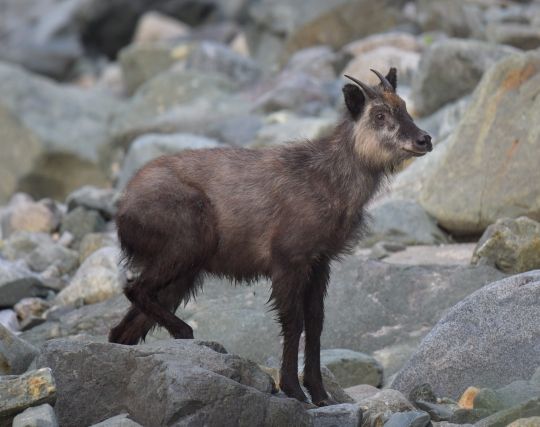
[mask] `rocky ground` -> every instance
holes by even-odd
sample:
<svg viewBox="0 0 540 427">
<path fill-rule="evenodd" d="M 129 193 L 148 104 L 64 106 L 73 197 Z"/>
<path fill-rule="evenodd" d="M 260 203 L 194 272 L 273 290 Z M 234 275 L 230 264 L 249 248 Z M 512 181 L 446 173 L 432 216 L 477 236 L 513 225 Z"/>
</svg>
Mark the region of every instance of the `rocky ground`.
<svg viewBox="0 0 540 427">
<path fill-rule="evenodd" d="M 487 427 L 540 426 L 540 118 L 540 1 L 481 0 L 297 0 L 152 0 L 43 0 L 32 5 L 16 0 L 0 0 L 0 313 L 0 426 L 315 426 L 410 427 L 468 425 Z M 321 356 L 325 386 L 339 404 L 319 409 L 287 398 L 276 388 L 281 344 L 278 327 L 268 309 L 269 282 L 261 281 L 249 287 L 209 278 L 198 298 L 177 313 L 193 327 L 197 341 L 176 341 L 157 328 L 143 345 L 129 347 L 106 343 L 106 335 L 129 306 L 121 291 L 129 272 L 122 269 L 113 220 L 120 192 L 137 169 L 154 157 L 182 150 L 231 145 L 259 148 L 325 134 L 340 116 L 343 73 L 374 83 L 371 67 L 385 72 L 391 65 L 398 68 L 399 91 L 420 126 L 433 135 L 434 152 L 405 166 L 371 205 L 371 229 L 352 253 L 334 265 L 328 297 Z"/>
</svg>

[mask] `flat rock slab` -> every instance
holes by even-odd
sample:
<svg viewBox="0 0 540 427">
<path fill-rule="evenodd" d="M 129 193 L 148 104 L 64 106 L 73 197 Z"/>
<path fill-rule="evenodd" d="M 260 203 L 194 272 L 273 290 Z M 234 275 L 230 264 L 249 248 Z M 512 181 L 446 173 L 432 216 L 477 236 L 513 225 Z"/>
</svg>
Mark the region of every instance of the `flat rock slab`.
<svg viewBox="0 0 540 427">
<path fill-rule="evenodd" d="M 44 368 L 36 370 L 30 371 L 20 376 L 6 376 L 0 377 L 0 426 L 11 426 L 11 422 L 14 416 L 28 408 L 34 406 L 47 403 L 54 404 L 56 399 L 56 386 L 50 368 Z"/>
<path fill-rule="evenodd" d="M 38 354 L 38 350 L 32 345 L 22 340 L 9 330 L 0 324 L 0 375 L 15 375 L 22 374 L 28 367 L 32 361 Z"/>
</svg>

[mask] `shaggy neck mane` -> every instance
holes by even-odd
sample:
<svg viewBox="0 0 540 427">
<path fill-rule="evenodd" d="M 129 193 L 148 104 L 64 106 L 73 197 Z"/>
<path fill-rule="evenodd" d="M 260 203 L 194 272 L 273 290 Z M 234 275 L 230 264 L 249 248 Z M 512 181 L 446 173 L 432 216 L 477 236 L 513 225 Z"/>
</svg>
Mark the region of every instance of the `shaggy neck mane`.
<svg viewBox="0 0 540 427">
<path fill-rule="evenodd" d="M 325 137 L 300 143 L 292 144 L 282 148 L 281 157 L 290 168 L 293 173 L 306 180 L 316 179 L 325 181 L 332 189 L 334 193 L 348 199 L 353 203 L 357 201 L 362 204 L 365 198 L 369 198 L 372 194 L 376 192 L 384 178 L 393 171 L 393 165 L 383 166 L 376 164 L 368 158 L 364 158 L 355 148 L 354 122 L 345 118 L 337 125 L 332 133 Z"/>
</svg>

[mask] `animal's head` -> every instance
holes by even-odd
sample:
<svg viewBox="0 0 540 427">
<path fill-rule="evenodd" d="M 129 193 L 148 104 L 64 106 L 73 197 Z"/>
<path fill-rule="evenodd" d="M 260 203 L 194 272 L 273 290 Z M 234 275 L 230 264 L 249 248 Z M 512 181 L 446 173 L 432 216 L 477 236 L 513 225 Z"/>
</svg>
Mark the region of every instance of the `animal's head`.
<svg viewBox="0 0 540 427">
<path fill-rule="evenodd" d="M 353 130 L 355 149 L 362 159 L 375 167 L 390 168 L 411 157 L 423 155 L 432 150 L 431 138 L 429 134 L 417 127 L 407 111 L 405 103 L 396 93 L 397 81 L 397 73 L 395 68 L 391 68 L 385 78 L 379 72 L 372 70 L 378 77 L 381 83 L 376 86 L 370 86 L 350 76 L 344 76 L 356 83 L 344 85 L 343 91 L 348 114 L 353 123 Z"/>
</svg>

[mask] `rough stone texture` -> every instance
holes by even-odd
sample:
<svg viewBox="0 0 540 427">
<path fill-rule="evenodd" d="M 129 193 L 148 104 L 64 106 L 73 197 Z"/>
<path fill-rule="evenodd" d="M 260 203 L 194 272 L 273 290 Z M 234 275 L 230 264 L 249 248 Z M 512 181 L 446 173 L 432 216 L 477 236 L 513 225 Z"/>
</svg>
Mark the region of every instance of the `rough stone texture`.
<svg viewBox="0 0 540 427">
<path fill-rule="evenodd" d="M 388 263 L 407 265 L 469 265 L 475 245 L 474 243 L 457 243 L 459 244 L 431 245 L 408 246 L 405 250 L 394 253 L 385 258 L 384 261 Z"/>
<path fill-rule="evenodd" d="M 158 41 L 173 40 L 182 37 L 188 36 L 190 32 L 190 27 L 187 25 L 169 16 L 154 11 L 150 11 L 139 17 L 133 38 L 133 44 L 144 44 L 153 43 Z"/>
<path fill-rule="evenodd" d="M 242 85 L 252 84 L 260 77 L 261 71 L 257 63 L 250 59 L 235 52 L 225 45 L 218 43 L 205 41 L 197 44 L 191 48 L 187 56 L 185 65 L 186 69 L 202 72 L 213 72 L 217 71 L 225 75 L 232 81 Z"/>
<path fill-rule="evenodd" d="M 108 188 L 98 188 L 86 185 L 69 194 L 66 199 L 66 203 L 69 211 L 70 211 L 80 206 L 88 210 L 97 210 L 104 218 L 108 220 L 112 218 L 116 212 L 116 203 L 118 198 L 118 194 L 115 190 Z"/>
<path fill-rule="evenodd" d="M 404 412 L 392 414 L 388 420 L 384 425 L 386 427 L 425 427 L 429 425 L 431 420 L 429 415 L 425 412 L 415 411 L 411 411 L 407 412 Z"/>
<path fill-rule="evenodd" d="M 90 233 L 85 235 L 81 241 L 79 248 L 79 260 L 81 264 L 93 253 L 100 249 L 104 247 L 118 247 L 118 241 L 117 237 L 115 233 Z"/>
<path fill-rule="evenodd" d="M 439 244 L 447 242 L 448 238 L 442 230 L 438 228 L 435 220 L 428 215 L 422 207 L 415 201 L 399 199 L 389 199 L 376 204 L 368 210 L 371 217 L 368 233 L 361 243 L 363 245 L 369 246 L 378 241 L 391 241 L 398 242 L 405 245 L 411 245 L 424 244 L 428 245 Z"/>
<path fill-rule="evenodd" d="M 387 376 L 397 371 L 414 351 L 422 338 L 449 308 L 477 289 L 504 276 L 501 272 L 486 266 L 472 268 L 465 266 L 409 266 L 393 265 L 375 261 L 363 262 L 354 255 L 335 265 L 326 301 L 326 316 L 322 339 L 322 348 L 346 348 L 374 355 L 383 365 Z M 204 283 L 204 291 L 197 298 L 178 310 L 177 315 L 192 325 L 197 338 L 221 340 L 230 351 L 264 364 L 269 356 L 281 355 L 280 331 L 272 312 L 265 309 L 270 294 L 268 283 L 262 282 L 249 287 L 243 286 L 232 287 L 227 281 L 208 278 Z M 37 345 L 50 338 L 85 332 L 92 335 L 106 336 L 109 328 L 119 321 L 127 307 L 125 298 L 121 297 L 103 303 L 81 308 L 62 317 L 61 322 L 48 322 L 22 334 L 23 339 Z M 154 337 L 170 337 L 164 330 L 156 330 Z"/>
<path fill-rule="evenodd" d="M 328 46 L 321 45 L 303 49 L 292 55 L 286 66 L 286 70 L 301 72 L 322 80 L 332 80 L 336 78 L 336 70 L 339 60 L 339 55 L 335 54 Z"/>
<path fill-rule="evenodd" d="M 30 297 L 45 297 L 51 289 L 44 285 L 40 279 L 36 275 L 20 264 L 7 261 L 0 258 L 0 307 L 10 307 L 14 305 L 23 298 Z"/>
<path fill-rule="evenodd" d="M 505 385 L 515 380 L 529 379 L 538 365 L 538 347 L 540 343 L 540 313 L 537 308 L 540 301 L 540 271 L 536 270 L 507 278 L 483 287 L 462 301 L 450 310 L 424 339 L 416 352 L 398 374 L 392 383 L 392 387 L 407 393 L 415 386 L 422 383 L 430 383 L 437 395 L 456 398 L 470 385 L 481 387 L 496 387 Z"/>
<path fill-rule="evenodd" d="M 10 426 L 14 416 L 19 413 L 30 407 L 48 403 L 55 404 L 57 388 L 50 369 L 45 367 L 40 369 L 30 371 L 20 376 L 0 376 L 0 403 L 0 426 Z"/>
<path fill-rule="evenodd" d="M 301 114 L 312 115 L 316 115 L 326 108 L 331 107 L 334 102 L 333 94 L 328 87 L 323 81 L 303 72 L 286 70 L 281 73 L 265 86 L 264 91 L 257 97 L 252 111 L 267 113 L 282 110 L 290 110 Z"/>
<path fill-rule="evenodd" d="M 94 252 L 85 260 L 67 287 L 66 287 L 56 296 L 55 301 L 57 304 L 66 305 L 81 301 L 84 304 L 92 304 L 103 301 L 121 293 L 123 288 L 123 277 L 118 265 L 120 258 L 119 250 L 114 247 L 104 247 Z"/>
<path fill-rule="evenodd" d="M 400 392 L 392 389 L 383 389 L 376 394 L 363 400 L 358 402 L 363 412 L 362 427 L 382 426 L 390 417 L 392 413 L 413 411 L 415 408 Z"/>
<path fill-rule="evenodd" d="M 103 231 L 105 228 L 105 221 L 98 211 L 87 209 L 81 206 L 78 206 L 66 214 L 63 219 L 60 229 L 60 233 L 68 232 L 73 236 L 74 246 L 78 246 L 85 235 L 90 233 Z"/>
<path fill-rule="evenodd" d="M 111 327 L 115 326 L 125 314 L 130 304 L 124 296 L 119 296 L 100 303 L 84 306 L 78 309 L 67 312 L 63 311 L 52 317 L 48 316 L 47 322 L 22 333 L 19 337 L 35 345 L 41 346 L 47 340 L 80 334 L 88 334 L 101 337 L 102 340 L 105 341 Z"/>
<path fill-rule="evenodd" d="M 107 168 L 110 152 L 107 122 L 118 106 L 118 101 L 99 91 L 87 91 L 74 87 L 65 87 L 41 77 L 34 76 L 15 66 L 0 63 L 0 118 L 2 137 L 0 141 L 0 149 L 3 154 L 0 161 L 0 168 L 7 181 L 3 183 L 0 200 L 4 199 L 16 190 L 26 192 L 37 198 L 50 197 L 61 199 L 73 190 L 85 184 L 104 185 L 107 181 Z M 12 141 L 20 141 L 20 146 Z"/>
<path fill-rule="evenodd" d="M 55 340 L 45 344 L 36 366 L 50 366 L 56 378 L 58 391 L 57 412 L 60 424 L 64 426 L 75 426 L 88 425 L 127 410 L 133 420 L 143 425 L 221 425 L 225 426 L 246 425 L 309 425 L 309 418 L 299 401 L 277 398 L 270 395 L 273 385 L 272 379 L 253 363 L 235 356 L 214 351 L 206 343 L 187 340 L 174 340 L 137 346 L 126 346 L 104 343 L 97 343 L 80 337 L 72 340 Z M 149 398 L 154 404 L 148 406 Z M 79 398 L 73 399 L 75 393 Z"/>
<path fill-rule="evenodd" d="M 348 387 L 360 384 L 367 384 L 375 386 L 380 386 L 382 382 L 383 369 L 379 362 L 369 355 L 346 349 L 327 349 L 321 351 L 321 363 L 327 367 L 334 375 L 339 383 L 342 387 Z"/>
<path fill-rule="evenodd" d="M 149 134 L 137 138 L 131 145 L 128 151 L 117 183 L 117 187 L 122 189 L 136 172 L 145 164 L 151 160 L 163 155 L 174 154 L 187 149 L 192 149 L 213 148 L 219 146 L 218 141 L 200 136 L 189 134 L 180 133 L 171 135 Z"/>
<path fill-rule="evenodd" d="M 537 93 L 540 86 L 540 53 L 532 53 L 513 55 L 499 62 L 486 73 L 473 95 L 470 107 L 450 139 L 444 153 L 423 182 L 423 188 L 420 193 L 420 200 L 425 209 L 436 218 L 441 226 L 457 234 L 480 233 L 490 224 L 502 217 L 516 217 L 524 215 L 540 221 L 540 190 L 529 183 L 540 181 L 540 171 L 536 161 L 540 145 L 538 122 L 533 119 L 540 114 L 540 97 L 530 96 Z"/>
<path fill-rule="evenodd" d="M 13 261 L 23 259 L 30 269 L 36 272 L 42 272 L 51 267 L 58 268 L 58 274 L 64 274 L 72 272 L 78 265 L 78 253 L 67 248 L 52 239 L 50 235 L 43 233 L 32 233 L 25 231 L 19 231 L 12 234 L 0 247 L 0 253 L 7 259 Z"/>
<path fill-rule="evenodd" d="M 373 386 L 365 384 L 361 384 L 354 386 L 345 388 L 344 390 L 355 402 L 359 402 L 376 394 L 381 390 Z"/>
<path fill-rule="evenodd" d="M 38 406 L 29 408 L 16 416 L 13 421 L 12 427 L 58 427 L 58 423 L 53 408 L 48 404 L 44 404 Z"/>
<path fill-rule="evenodd" d="M 412 96 L 415 110 L 419 115 L 427 115 L 437 110 L 447 103 L 456 100 L 473 91 L 487 69 L 502 58 L 518 51 L 512 48 L 474 40 L 447 39 L 433 43 L 425 52 L 421 59 L 418 71 L 414 76 Z"/>
<path fill-rule="evenodd" d="M 336 426 L 345 427 L 357 427 L 361 424 L 362 418 L 362 412 L 358 404 L 352 404 L 341 404 L 328 406 L 309 410 L 308 413 L 312 416 L 313 427 L 332 427 Z"/>
<path fill-rule="evenodd" d="M 45 199 L 39 202 L 34 202 L 31 197 L 21 193 L 17 193 L 11 199 L 0 217 L 1 221 L 2 234 L 5 238 L 17 231 L 41 232 L 50 233 L 57 229 L 61 218 L 61 214 L 52 200 Z"/>
<path fill-rule="evenodd" d="M 15 375 L 22 374 L 28 367 L 39 351 L 32 345 L 22 340 L 2 325 L 0 325 L 0 375 Z"/>
<path fill-rule="evenodd" d="M 521 217 L 516 219 L 505 218 L 497 220 L 495 224 L 490 225 L 486 230 L 476 246 L 472 259 L 472 264 L 485 264 L 494 266 L 500 270 L 509 273 L 518 273 L 540 268 L 540 223 L 525 217 Z"/>
</svg>

